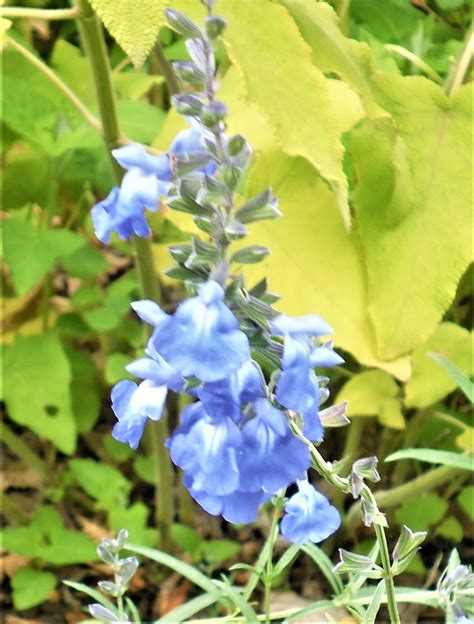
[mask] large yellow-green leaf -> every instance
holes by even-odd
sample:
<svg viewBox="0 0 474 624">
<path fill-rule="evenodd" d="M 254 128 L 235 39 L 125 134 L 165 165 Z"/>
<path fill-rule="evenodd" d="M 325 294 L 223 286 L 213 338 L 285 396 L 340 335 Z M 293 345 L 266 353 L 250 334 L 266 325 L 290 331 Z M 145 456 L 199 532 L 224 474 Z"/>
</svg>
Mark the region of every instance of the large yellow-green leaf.
<svg viewBox="0 0 474 624">
<path fill-rule="evenodd" d="M 472 373 L 472 334 L 467 330 L 453 323 L 442 323 L 436 329 L 434 333 L 425 343 L 414 350 L 412 358 L 413 370 L 411 379 L 406 386 L 406 404 L 410 407 L 425 407 L 443 398 L 457 387 L 456 382 L 440 364 L 427 355 L 431 352 L 440 354 L 456 365 L 462 373 L 468 376 Z"/>
<path fill-rule="evenodd" d="M 335 73 L 352 86 L 363 98 L 364 102 L 369 109 L 375 110 L 376 106 L 372 95 L 371 76 L 372 72 L 370 48 L 364 43 L 345 37 L 340 30 L 338 16 L 330 5 L 324 2 L 314 2 L 306 0 L 280 0 L 292 16 L 306 42 L 311 46 L 313 63 L 322 71 Z"/>
<path fill-rule="evenodd" d="M 390 120 L 366 121 L 361 129 L 354 131 L 351 148 L 357 173 L 358 187 L 354 201 L 367 264 L 370 314 L 375 327 L 378 350 L 381 359 L 389 359 L 407 353 L 430 336 L 453 300 L 458 282 L 472 257 L 471 213 L 471 190 L 466 182 L 471 176 L 471 146 L 468 138 L 470 131 L 471 87 L 464 86 L 451 101 L 437 85 L 422 77 L 406 77 L 381 73 L 376 78 L 379 103 L 392 115 L 395 126 L 390 128 Z"/>
<path fill-rule="evenodd" d="M 164 10 L 168 4 L 168 0 L 90 0 L 93 7 L 103 22 L 107 29 L 131 59 L 136 66 L 142 65 L 154 45 L 160 28 L 164 23 Z"/>
<path fill-rule="evenodd" d="M 399 389 L 393 378 L 383 370 L 373 370 L 360 373 L 351 378 L 343 387 L 336 398 L 337 402 L 348 401 L 347 416 L 366 416 L 377 415 L 382 424 L 392 428 L 402 429 L 405 425 L 400 403 L 397 397 Z"/>
<path fill-rule="evenodd" d="M 301 314 L 315 312 L 323 316 L 334 327 L 336 343 L 353 354 L 362 363 L 383 368 L 403 379 L 409 378 L 409 358 L 402 358 L 392 361 L 382 361 L 377 357 L 372 327 L 367 311 L 365 273 L 358 233 L 354 231 L 348 232 L 336 207 L 335 197 L 323 180 L 305 159 L 285 156 L 281 151 L 276 150 L 261 157 L 252 171 L 248 192 L 250 196 L 270 184 L 280 201 L 284 217 L 278 220 L 251 225 L 251 241 L 268 246 L 272 253 L 261 263 L 245 270 L 250 281 L 266 275 L 272 290 L 284 296 L 277 306 L 288 314 Z"/>
</svg>

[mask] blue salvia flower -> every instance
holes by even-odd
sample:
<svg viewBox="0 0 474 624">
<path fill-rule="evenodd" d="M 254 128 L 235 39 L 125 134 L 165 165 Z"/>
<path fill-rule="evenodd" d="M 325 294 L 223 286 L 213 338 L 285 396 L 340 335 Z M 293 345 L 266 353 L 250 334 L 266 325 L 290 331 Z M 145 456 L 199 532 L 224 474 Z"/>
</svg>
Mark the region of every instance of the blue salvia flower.
<svg viewBox="0 0 474 624">
<path fill-rule="evenodd" d="M 119 188 L 115 186 L 107 197 L 93 207 L 91 213 L 97 238 L 104 243 L 109 243 L 111 232 L 116 232 L 121 239 L 127 240 L 134 234 L 140 237 L 147 237 L 152 234 L 145 216 L 145 209 L 157 211 L 161 197 L 167 195 L 173 178 L 172 157 L 205 151 L 205 147 L 203 129 L 193 120 L 188 120 L 192 127 L 178 133 L 172 143 L 168 153 L 157 156 L 149 154 L 143 145 L 132 143 L 111 151 L 115 159 L 126 171 Z M 211 176 L 216 170 L 216 163 L 212 161 L 199 169 L 204 173 Z"/>
<path fill-rule="evenodd" d="M 332 328 L 322 319 L 316 315 L 309 315 L 297 318 L 292 318 L 282 314 L 272 321 L 271 328 L 274 335 L 284 336 L 285 340 L 282 361 L 282 372 L 278 380 L 276 398 L 281 405 L 298 413 L 303 417 L 303 432 L 309 439 L 318 441 L 322 438 L 323 430 L 318 414 L 319 404 L 319 381 L 313 369 L 316 366 L 334 366 L 344 362 L 331 348 L 331 343 L 323 345 L 314 345 L 313 338 L 329 334 L 333 332 Z"/>
<path fill-rule="evenodd" d="M 211 280 L 200 286 L 198 296 L 185 301 L 179 306 L 174 315 L 170 316 L 155 329 L 153 341 L 156 349 L 172 367 L 184 376 L 194 376 L 204 382 L 218 381 L 237 371 L 250 358 L 250 350 L 248 338 L 240 329 L 238 320 L 224 302 L 224 291 L 217 282 Z"/>
<path fill-rule="evenodd" d="M 317 543 L 321 542 L 338 529 L 341 521 L 338 510 L 306 480 L 301 480 L 297 483 L 299 491 L 286 502 L 285 509 L 286 514 L 281 523 L 281 531 L 284 538 L 291 542 L 300 543 L 312 542 Z"/>
<path fill-rule="evenodd" d="M 113 429 L 112 435 L 118 441 L 129 444 L 131 448 L 136 449 L 141 439 L 146 422 L 148 418 L 156 421 L 161 418 L 167 394 L 167 387 L 162 385 L 156 386 L 152 381 L 146 380 L 139 385 L 130 380 L 122 380 L 112 388 L 112 408 L 118 420 Z"/>
</svg>

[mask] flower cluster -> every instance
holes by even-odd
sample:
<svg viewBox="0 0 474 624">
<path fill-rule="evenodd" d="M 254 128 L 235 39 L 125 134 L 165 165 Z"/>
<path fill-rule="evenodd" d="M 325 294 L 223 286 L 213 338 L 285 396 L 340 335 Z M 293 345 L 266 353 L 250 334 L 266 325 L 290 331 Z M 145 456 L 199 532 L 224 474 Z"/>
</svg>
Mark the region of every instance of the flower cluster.
<svg viewBox="0 0 474 624">
<path fill-rule="evenodd" d="M 193 400 L 181 413 L 179 424 L 166 443 L 172 460 L 184 473 L 183 481 L 193 498 L 210 514 L 219 515 L 236 524 L 254 521 L 260 505 L 296 482 L 298 490 L 286 503 L 282 529 L 284 537 L 294 542 L 320 541 L 336 530 L 340 523 L 338 511 L 306 480 L 311 461 L 308 444 L 293 432 L 301 427 L 305 437 L 317 443 L 323 438 L 323 425 L 340 426 L 348 422 L 340 405 L 320 411 L 320 406 L 329 396 L 326 377 L 318 377 L 314 368 L 340 365 L 344 361 L 323 338 L 334 331 L 324 320 L 313 314 L 293 319 L 276 311 L 271 305 L 279 298 L 267 291 L 265 280 L 248 290 L 239 269 L 242 264 L 259 262 L 269 251 L 253 244 L 229 255 L 231 242 L 245 238 L 247 223 L 279 217 L 278 202 L 269 188 L 246 202 L 239 201 L 237 190 L 253 151 L 241 135 L 228 137 L 225 132 L 226 107 L 215 98 L 215 64 L 212 42 L 225 28 L 224 19 L 208 15 L 203 30 L 176 11 L 167 11 L 170 25 L 188 38 L 187 47 L 191 60 L 173 65 L 178 77 L 186 86 L 186 92 L 173 98 L 174 109 L 185 116 L 192 127 L 178 134 L 167 154 L 151 155 L 145 148 L 133 144 L 114 151 L 114 156 L 126 170 L 122 184 L 92 210 L 97 236 L 105 243 L 113 230 L 122 238 L 150 235 L 144 208 L 155 210 L 162 196 L 170 208 L 189 213 L 205 236 L 169 249 L 177 264 L 166 273 L 184 282 L 193 296 L 183 302 L 169 315 L 155 302 L 146 299 L 131 304 L 137 315 L 154 329 L 146 347 L 146 355 L 127 366 L 127 371 L 142 380 L 139 384 L 128 380 L 119 382 L 112 390 L 112 407 L 117 419 L 113 432 L 115 438 L 137 449 L 147 420 L 160 420 L 169 391 L 189 394 Z"/>
<path fill-rule="evenodd" d="M 322 427 L 318 414 L 319 383 L 313 369 L 312 357 L 328 365 L 341 361 L 329 346 L 314 346 L 311 336 L 329 333 L 332 329 L 315 315 L 293 319 L 280 314 L 271 324 L 272 331 L 286 336 L 281 369 L 276 376 L 276 393 L 271 391 L 258 364 L 252 359 L 249 339 L 240 328 L 237 318 L 224 301 L 224 289 L 211 279 L 200 286 L 198 295 L 182 303 L 173 315 L 168 315 L 153 301 L 140 301 L 132 304 L 137 314 L 154 328 L 146 350 L 147 356 L 128 365 L 126 370 L 144 380 L 138 386 L 132 381 L 120 381 L 112 391 L 113 408 L 118 420 L 112 432 L 115 438 L 137 449 L 147 418 L 158 420 L 161 416 L 168 391 L 187 392 L 197 399 L 183 410 L 180 424 L 167 442 L 171 458 L 184 472 L 184 483 L 197 502 L 211 514 L 221 515 L 232 523 L 250 522 L 255 519 L 258 507 L 272 496 L 299 479 L 311 467 L 308 447 L 291 433 L 289 409 L 301 412 L 304 429 L 311 438 L 322 439 Z M 305 481 L 298 481 L 299 492 L 287 503 L 288 514 L 282 527 L 283 533 L 291 541 L 322 540 L 339 526 L 338 512 Z"/>
</svg>

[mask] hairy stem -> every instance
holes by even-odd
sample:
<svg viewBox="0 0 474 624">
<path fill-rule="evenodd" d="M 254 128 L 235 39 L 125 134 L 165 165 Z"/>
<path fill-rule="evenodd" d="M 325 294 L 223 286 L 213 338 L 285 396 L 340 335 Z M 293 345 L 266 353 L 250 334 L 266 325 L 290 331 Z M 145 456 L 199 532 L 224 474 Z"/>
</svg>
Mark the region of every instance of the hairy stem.
<svg viewBox="0 0 474 624">
<path fill-rule="evenodd" d="M 43 19 L 51 21 L 58 20 L 75 19 L 77 16 L 77 11 L 75 8 L 65 9 L 40 9 L 25 7 L 2 7 L 0 10 L 0 17 L 7 18 Z"/>
<path fill-rule="evenodd" d="M 153 49 L 152 55 L 165 79 L 170 95 L 177 94 L 180 90 L 178 82 L 172 67 L 170 63 L 166 57 L 162 48 L 159 42 L 157 41 Z"/>
<path fill-rule="evenodd" d="M 280 495 L 278 499 L 275 503 L 270 530 L 268 537 L 268 545 L 267 547 L 269 551 L 266 566 L 266 570 L 264 578 L 264 605 L 265 621 L 270 623 L 270 599 L 273 577 L 273 552 L 274 546 L 278 533 L 278 522 L 283 502 L 283 496 Z"/>
<path fill-rule="evenodd" d="M 374 523 L 374 526 L 377 540 L 380 550 L 380 554 L 382 565 L 384 572 L 384 579 L 387 598 L 387 603 L 391 624 L 399 624 L 400 621 L 395 594 L 395 589 L 389 551 L 384 527 L 378 523 Z M 372 496 L 372 502 L 376 503 L 372 494 Z"/>
<path fill-rule="evenodd" d="M 103 126 L 103 138 L 112 163 L 117 182 L 120 183 L 123 173 L 122 169 L 109 152 L 124 140 L 120 129 L 111 77 L 111 70 L 101 24 L 87 0 L 75 0 L 83 46 L 90 63 L 94 79 L 98 103 Z M 157 525 L 160 529 L 161 547 L 168 546 L 171 523 L 174 516 L 173 481 L 173 473 L 164 444 L 168 434 L 165 414 L 159 423 L 155 424 L 153 432 L 150 436 L 150 445 L 153 450 L 156 474 L 155 495 L 155 508 Z M 154 265 L 150 239 L 144 239 L 134 236 L 133 241 L 137 266 L 143 298 L 159 301 L 161 296 L 159 284 Z"/>
<path fill-rule="evenodd" d="M 87 108 L 84 104 L 72 90 L 39 58 L 33 54 L 26 48 L 12 38 L 8 38 L 8 45 L 17 51 L 48 78 L 68 99 L 85 120 L 93 129 L 102 134 L 102 124 Z"/>
</svg>

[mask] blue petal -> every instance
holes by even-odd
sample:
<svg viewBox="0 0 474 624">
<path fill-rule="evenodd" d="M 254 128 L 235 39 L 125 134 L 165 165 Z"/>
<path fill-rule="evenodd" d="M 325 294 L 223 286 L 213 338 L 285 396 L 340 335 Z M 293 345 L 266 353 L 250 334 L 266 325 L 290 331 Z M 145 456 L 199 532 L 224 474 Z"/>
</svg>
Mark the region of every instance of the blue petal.
<svg viewBox="0 0 474 624">
<path fill-rule="evenodd" d="M 161 308 L 158 304 L 151 300 L 140 300 L 131 303 L 131 307 L 142 320 L 149 324 L 156 326 L 169 317 Z"/>
<path fill-rule="evenodd" d="M 167 393 L 167 386 L 157 386 L 147 379 L 138 386 L 133 382 L 125 380 L 118 383 L 112 390 L 112 408 L 119 422 L 113 427 L 113 437 L 119 441 L 129 443 L 132 448 L 137 448 L 147 419 L 159 420 L 162 415 Z"/>
<path fill-rule="evenodd" d="M 259 506 L 268 500 L 270 496 L 262 491 L 254 492 L 245 492 L 237 491 L 225 496 L 218 496 L 199 491 L 192 487 L 191 481 L 185 477 L 182 481 L 188 489 L 191 495 L 202 508 L 210 514 L 215 516 L 222 515 L 229 522 L 236 524 L 247 524 L 255 521 Z"/>
<path fill-rule="evenodd" d="M 337 530 L 340 525 L 340 516 L 338 510 L 330 504 L 328 500 L 306 481 L 298 481 L 299 491 L 290 498 L 285 506 L 286 514 L 281 523 L 281 531 L 284 538 L 291 542 L 300 543 L 310 542 L 319 543 Z"/>
<path fill-rule="evenodd" d="M 302 335 L 321 336 L 333 333 L 333 330 L 329 324 L 320 317 L 314 314 L 298 317 L 291 317 L 281 314 L 271 321 L 272 334 L 280 336 L 287 335 Z"/>
<path fill-rule="evenodd" d="M 120 196 L 122 205 L 128 213 L 129 211 L 129 205 L 138 204 L 141 208 L 147 207 L 149 210 L 156 211 L 160 200 L 159 185 L 158 180 L 155 175 L 148 173 L 134 167 L 124 175 L 120 189 Z"/>
<path fill-rule="evenodd" d="M 275 408 L 265 399 L 259 399 L 256 408 L 257 415 L 245 424 L 242 430 L 244 444 L 242 453 L 239 459 L 240 481 L 240 490 L 256 491 L 262 488 L 269 493 L 273 494 L 297 480 L 310 466 L 310 455 L 307 446 L 300 440 L 294 437 L 290 430 L 283 414 Z"/>
<path fill-rule="evenodd" d="M 122 167 L 129 170 L 135 167 L 154 174 L 160 179 L 171 180 L 171 170 L 168 157 L 166 155 L 154 156 L 147 152 L 143 145 L 132 143 L 116 149 L 112 150 L 112 154 Z"/>
<path fill-rule="evenodd" d="M 312 425 L 317 423 L 317 415 L 319 407 L 319 386 L 317 378 L 309 363 L 310 347 L 308 343 L 288 335 L 286 336 L 282 363 L 283 371 L 278 381 L 276 396 L 278 402 L 286 408 L 294 410 L 303 416 L 304 421 L 308 423 L 305 433 L 313 439 L 317 439 Z"/>
<path fill-rule="evenodd" d="M 154 341 L 155 347 L 170 365 L 184 376 L 195 376 L 202 381 L 215 381 L 223 379 L 238 369 L 250 357 L 250 349 L 248 339 L 240 329 L 236 317 L 222 301 L 224 294 L 222 288 L 215 282 L 209 281 L 200 288 L 199 295 L 182 303 L 173 316 L 160 326 Z"/>
<path fill-rule="evenodd" d="M 240 420 L 241 416 L 241 405 L 246 404 L 260 397 L 264 396 L 264 380 L 263 375 L 258 365 L 250 359 L 235 373 L 225 379 L 214 382 L 209 382 L 204 384 L 198 393 L 207 413 L 215 417 L 228 417 L 236 422 Z"/>
<path fill-rule="evenodd" d="M 106 198 L 98 203 L 92 208 L 91 213 L 96 236 L 102 243 L 106 244 L 109 242 L 111 233 L 115 228 L 115 222 L 113 217 L 114 211 L 119 195 L 119 188 L 114 187 Z"/>
<path fill-rule="evenodd" d="M 237 455 L 242 443 L 242 435 L 237 426 L 229 419 L 218 421 L 211 420 L 200 404 L 191 413 L 193 420 L 190 426 L 188 422 L 177 428 L 171 437 L 169 443 L 170 453 L 172 461 L 186 472 L 192 479 L 193 489 L 219 495 L 229 494 L 238 488 L 239 480 L 239 473 L 237 465 Z"/>
<path fill-rule="evenodd" d="M 148 379 L 152 381 L 157 385 L 164 385 L 176 392 L 180 392 L 184 385 L 184 381 L 181 375 L 175 371 L 169 366 L 164 359 L 157 355 L 154 359 L 145 357 L 137 360 L 131 363 L 125 367 L 128 372 L 143 379 Z"/>
<path fill-rule="evenodd" d="M 177 134 L 171 145 L 170 153 L 174 155 L 181 155 L 199 152 L 205 152 L 207 149 L 204 139 L 204 132 L 199 123 L 192 119 L 188 119 L 188 121 L 191 125 L 191 129 L 187 129 L 182 131 Z M 217 165 L 213 160 L 198 170 L 208 175 L 213 175 L 217 169 Z"/>
<path fill-rule="evenodd" d="M 323 345 L 324 346 L 317 347 L 313 349 L 310 355 L 310 365 L 313 367 L 319 366 L 324 367 L 331 367 L 340 365 L 344 363 L 344 361 L 342 357 L 336 353 L 333 349 Z"/>
</svg>

